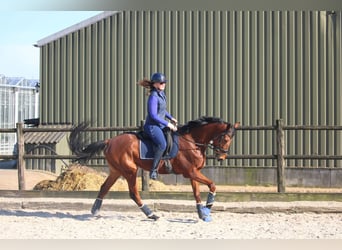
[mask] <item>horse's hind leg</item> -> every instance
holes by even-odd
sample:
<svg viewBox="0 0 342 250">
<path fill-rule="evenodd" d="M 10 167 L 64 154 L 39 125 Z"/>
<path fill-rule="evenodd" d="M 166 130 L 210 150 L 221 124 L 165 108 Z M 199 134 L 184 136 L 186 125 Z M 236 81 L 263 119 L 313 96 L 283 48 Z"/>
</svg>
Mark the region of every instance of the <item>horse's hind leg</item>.
<svg viewBox="0 0 342 250">
<path fill-rule="evenodd" d="M 141 197 L 139 193 L 138 188 L 136 181 L 136 172 L 135 174 L 128 176 L 130 177 L 125 177 L 128 183 L 129 189 L 129 193 L 130 197 L 138 206 L 146 216 L 150 219 L 156 220 L 160 218 L 154 214 L 149 208 L 146 204 L 143 204 Z"/>
<path fill-rule="evenodd" d="M 97 215 L 99 212 L 102 205 L 102 202 L 104 197 L 108 192 L 113 185 L 120 176 L 121 175 L 119 172 L 115 171 L 114 173 L 112 170 L 101 187 L 97 197 L 95 201 L 91 210 L 91 212 L 93 215 Z"/>
</svg>

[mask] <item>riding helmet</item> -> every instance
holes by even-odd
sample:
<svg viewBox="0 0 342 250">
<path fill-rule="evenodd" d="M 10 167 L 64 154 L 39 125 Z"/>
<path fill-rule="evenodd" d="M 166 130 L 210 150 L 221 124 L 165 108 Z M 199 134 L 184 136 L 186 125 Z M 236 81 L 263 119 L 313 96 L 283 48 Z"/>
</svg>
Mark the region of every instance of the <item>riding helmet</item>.
<svg viewBox="0 0 342 250">
<path fill-rule="evenodd" d="M 151 82 L 161 82 L 166 83 L 167 81 L 166 76 L 162 73 L 156 72 L 158 73 L 153 73 L 151 77 Z"/>
</svg>

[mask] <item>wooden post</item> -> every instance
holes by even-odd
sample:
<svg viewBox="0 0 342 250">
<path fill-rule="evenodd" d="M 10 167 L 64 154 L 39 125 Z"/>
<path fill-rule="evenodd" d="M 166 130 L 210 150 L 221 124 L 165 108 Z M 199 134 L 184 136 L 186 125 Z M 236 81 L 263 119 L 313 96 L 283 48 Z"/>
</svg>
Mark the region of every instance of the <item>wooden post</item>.
<svg viewBox="0 0 342 250">
<path fill-rule="evenodd" d="M 148 193 L 149 189 L 149 175 L 148 171 L 143 170 L 145 169 L 140 169 L 142 170 L 141 178 L 142 182 L 142 191 L 147 191 Z M 142 119 L 140 126 L 141 126 L 141 130 L 143 130 L 144 122 Z"/>
<path fill-rule="evenodd" d="M 17 129 L 17 133 L 18 153 L 17 163 L 18 171 L 18 189 L 21 190 L 25 190 L 25 158 L 24 160 L 25 148 L 24 138 L 23 127 L 23 123 L 18 123 L 16 125 Z"/>
<path fill-rule="evenodd" d="M 278 192 L 281 193 L 285 193 L 285 159 L 284 161 L 285 149 L 284 135 L 283 124 L 283 120 L 278 118 L 277 123 L 277 174 Z"/>
<path fill-rule="evenodd" d="M 142 191 L 147 191 L 148 193 L 149 189 L 149 175 L 148 171 L 146 171 L 142 169 Z"/>
</svg>

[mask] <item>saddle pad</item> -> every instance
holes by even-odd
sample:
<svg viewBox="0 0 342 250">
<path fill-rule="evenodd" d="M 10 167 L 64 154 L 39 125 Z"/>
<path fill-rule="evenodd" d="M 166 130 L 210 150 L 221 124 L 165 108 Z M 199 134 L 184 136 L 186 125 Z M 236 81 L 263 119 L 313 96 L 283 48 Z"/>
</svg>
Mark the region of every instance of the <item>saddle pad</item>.
<svg viewBox="0 0 342 250">
<path fill-rule="evenodd" d="M 154 145 L 152 141 L 148 139 L 140 139 L 139 142 L 139 147 L 140 159 L 152 159 L 154 158 L 154 154 L 153 147 Z M 174 139 L 172 148 L 169 155 L 162 157 L 162 159 L 169 159 L 173 158 L 177 155 L 178 151 L 178 136 L 174 136 Z"/>
</svg>

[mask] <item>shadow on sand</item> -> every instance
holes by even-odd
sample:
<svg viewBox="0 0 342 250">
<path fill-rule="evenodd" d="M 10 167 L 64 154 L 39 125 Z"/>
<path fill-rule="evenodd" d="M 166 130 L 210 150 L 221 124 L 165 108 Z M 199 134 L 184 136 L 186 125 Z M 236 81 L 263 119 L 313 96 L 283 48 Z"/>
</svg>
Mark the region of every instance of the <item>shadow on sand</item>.
<svg viewBox="0 0 342 250">
<path fill-rule="evenodd" d="M 81 221 L 85 221 L 94 219 L 95 217 L 91 214 L 86 214 L 76 215 L 66 212 L 67 213 L 60 212 L 56 212 L 36 211 L 14 210 L 10 210 L 0 209 L 0 217 L 3 216 L 27 217 L 50 218 L 59 218 L 63 219 L 65 218 L 69 219 L 73 219 Z"/>
</svg>

